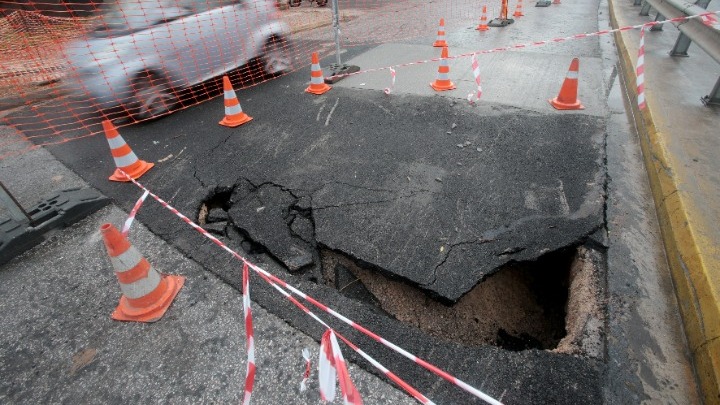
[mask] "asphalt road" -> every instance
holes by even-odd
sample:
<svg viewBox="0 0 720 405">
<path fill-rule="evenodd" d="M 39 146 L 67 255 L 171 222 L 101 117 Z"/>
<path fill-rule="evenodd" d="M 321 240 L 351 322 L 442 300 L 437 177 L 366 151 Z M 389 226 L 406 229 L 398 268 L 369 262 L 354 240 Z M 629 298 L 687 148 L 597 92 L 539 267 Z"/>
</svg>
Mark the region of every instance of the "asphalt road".
<svg viewBox="0 0 720 405">
<path fill-rule="evenodd" d="M 221 98 L 212 100 L 159 120 L 121 129 L 121 133 L 138 156 L 157 165 L 139 181 L 195 220 L 203 203 L 210 201 L 226 208 L 227 222 L 215 228 L 233 248 L 247 252 L 255 261 L 390 340 L 448 370 L 469 383 L 509 403 L 602 403 L 603 360 L 536 350 L 510 351 L 492 346 L 465 346 L 435 338 L 378 311 L 373 305 L 349 298 L 319 281 L 322 250 L 332 251 L 418 288 L 446 303 L 454 302 L 507 263 L 534 260 L 547 253 L 587 244 L 601 246 L 606 225 L 605 70 L 594 71 L 580 95 L 590 102 L 586 111 L 557 113 L 546 104 L 546 89 L 559 86 L 567 68 L 542 76 L 531 70 L 508 85 L 508 91 L 474 107 L 463 101 L 471 85 L 465 71 L 462 89 L 438 97 L 426 86 L 413 88 L 400 83 L 429 82 L 433 77 L 433 64 L 402 72 L 396 93 L 389 97 L 381 91 L 388 77 L 351 78 L 320 98 L 303 93 L 309 74 L 305 69 L 238 93 L 244 111 L 255 118 L 251 123 L 232 130 L 217 125 L 223 110 Z M 240 287 L 237 263 L 157 204 L 146 204 L 137 218 L 152 231 L 231 286 Z M 128 211 L 141 192 L 132 185 L 107 182 L 114 167 L 104 137 L 95 136 L 47 148 L 65 165 Z M 416 384 L 421 391 L 441 403 L 468 403 L 467 393 L 450 389 L 414 366 L 378 348 L 367 350 L 399 375 Z M 517 26 L 509 37 L 498 34 L 494 41 L 546 39 L 566 32 L 597 31 L 597 3 L 568 6 L 572 25 L 558 25 L 560 31 L 544 31 L 541 38 L 532 35 L 548 18 L 527 19 L 536 25 Z M 256 302 L 317 340 L 320 330 L 267 285 L 253 285 Z M 532 59 L 544 65 L 566 66 L 570 58 L 555 45 L 545 50 L 514 53 L 487 61 L 488 67 L 504 58 L 509 70 L 520 70 Z M 421 38 L 389 47 L 354 48 L 343 55 L 348 61 L 366 64 L 383 54 L 433 57 L 434 50 L 416 51 Z M 590 63 L 603 63 L 597 40 L 569 45 Z M 78 121 L 59 104 L 48 103 L 34 113 L 39 117 L 64 117 L 70 126 Z M 449 33 L 464 49 L 477 49 L 465 26 Z M 74 139 L 88 133 L 100 121 L 89 119 L 63 136 Z M 27 116 L 7 119 L 30 135 L 38 123 Z M 522 101 L 506 102 L 507 94 L 524 94 Z M 453 71 L 462 72 L 460 65 L 469 61 L 453 61 Z M 348 331 L 363 346 L 367 341 Z"/>
<path fill-rule="evenodd" d="M 202 202 L 219 191 L 230 195 L 230 215 L 245 237 L 265 247 L 279 262 L 293 261 L 295 252 L 312 254 L 319 244 L 394 273 L 450 299 L 456 299 L 504 262 L 535 258 L 545 249 L 555 249 L 575 244 L 602 225 L 602 201 L 576 221 L 569 214 L 582 209 L 588 182 L 597 184 L 601 123 L 595 118 L 582 115 L 541 117 L 515 110 L 504 112 L 486 108 L 474 108 L 438 97 L 400 96 L 387 99 L 384 94 L 337 88 L 321 99 L 291 89 L 304 89 L 305 71 L 239 93 L 244 110 L 255 118 L 250 124 L 232 130 L 217 126 L 222 101 L 214 100 L 154 122 L 122 129 L 123 136 L 139 157 L 157 164 L 141 181 L 184 213 L 195 218 Z M 289 280 L 392 341 L 406 342 L 406 347 L 457 373 L 459 377 L 500 397 L 510 377 L 524 388 L 506 394 L 507 401 L 544 398 L 546 402 L 598 398 L 599 362 L 532 351 L 512 353 L 495 347 L 465 347 L 449 345 L 377 313 L 372 306 L 345 298 L 336 291 L 314 282 L 317 272 L 305 271 Z M 156 233 L 239 289 L 237 264 L 167 211 L 149 203 L 137 217 Z M 112 164 L 104 137 L 94 137 L 49 148 L 53 154 L 74 171 L 128 210 L 140 193 L 134 186 L 107 182 Z M 436 379 L 382 351 L 370 351 L 402 376 L 447 402 L 465 402 L 468 395 L 459 390 L 431 390 Z M 256 301 L 312 335 L 318 329 L 265 285 L 257 285 Z M 290 232 L 286 215 L 290 210 L 301 212 L 304 204 L 311 209 L 309 236 L 305 241 L 301 232 Z M 535 192 L 549 214 L 537 215 L 525 206 L 524 190 L 509 186 L 520 182 Z M 459 140 L 447 134 L 455 123 L 471 146 L 459 148 Z M 568 139 L 537 134 L 555 134 L 573 127 L 579 134 Z M 493 364 L 493 375 L 477 375 L 479 364 Z M 571 211 L 558 204 L 561 187 Z M 478 264 L 470 273 L 462 257 Z M 555 370 L 551 376 L 537 374 L 548 367 Z M 497 245 L 482 242 L 482 238 L 498 240 Z M 487 234 L 473 234 L 473 229 L 487 229 Z M 242 240 L 229 238 L 238 249 Z M 325 101 L 327 114 L 318 113 Z M 490 128 L 490 132 L 477 132 L 476 128 Z M 565 160 L 569 156 L 579 157 L 576 162 Z M 337 100 L 331 119 L 327 115 Z M 276 269 L 285 279 L 288 272 Z"/>
</svg>

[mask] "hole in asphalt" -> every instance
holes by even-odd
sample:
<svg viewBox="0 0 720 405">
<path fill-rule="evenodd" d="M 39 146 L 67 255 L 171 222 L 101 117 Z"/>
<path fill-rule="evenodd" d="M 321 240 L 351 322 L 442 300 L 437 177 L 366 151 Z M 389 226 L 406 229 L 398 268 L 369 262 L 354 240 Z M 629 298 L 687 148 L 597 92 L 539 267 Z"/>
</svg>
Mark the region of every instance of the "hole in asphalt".
<svg viewBox="0 0 720 405">
<path fill-rule="evenodd" d="M 369 264 L 309 242 L 314 236 L 311 208 L 300 207 L 297 199 L 275 185 L 251 186 L 244 192 L 239 187 L 215 189 L 202 204 L 198 216 L 199 222 L 204 228 L 236 241 L 248 254 L 268 254 L 278 264 L 294 274 L 304 274 L 314 281 L 318 279 L 343 295 L 366 303 L 401 322 L 416 327 L 434 337 L 467 345 L 493 345 L 512 351 L 535 349 L 600 358 L 604 350 L 603 263 L 604 254 L 585 246 L 573 247 L 547 253 L 533 261 L 508 263 L 482 281 L 454 304 L 431 295 L 426 291 Z M 303 249 L 319 259 L 318 266 L 298 267 L 289 266 L 290 261 L 271 249 L 299 242 L 304 242 Z M 278 223 L 271 229 L 290 229 L 281 240 L 258 240 L 251 235 L 262 235 L 254 218 L 260 218 L 259 224 L 265 225 L 276 217 Z M 274 216 L 262 216 L 278 207 L 266 206 L 268 196 L 287 196 Z M 306 220 L 310 229 L 306 232 L 292 232 L 299 217 Z"/>
<path fill-rule="evenodd" d="M 480 283 L 454 304 L 449 304 L 431 297 L 423 290 L 359 265 L 343 255 L 327 250 L 322 252 L 324 281 L 344 295 L 367 302 L 400 321 L 418 328 L 435 337 L 467 345 L 495 345 L 509 351 L 537 349 L 596 357 L 602 355 L 601 336 L 604 317 L 600 304 L 602 300 L 600 268 L 590 257 L 595 253 L 581 246 L 547 254 L 535 261 L 508 264 Z"/>
<path fill-rule="evenodd" d="M 212 191 L 208 197 L 203 201 L 199 210 L 197 220 L 198 224 L 203 225 L 217 223 L 222 223 L 226 224 L 229 218 L 227 212 L 230 207 L 230 203 L 229 203 L 232 192 L 232 188 L 226 187 L 218 187 Z"/>
</svg>

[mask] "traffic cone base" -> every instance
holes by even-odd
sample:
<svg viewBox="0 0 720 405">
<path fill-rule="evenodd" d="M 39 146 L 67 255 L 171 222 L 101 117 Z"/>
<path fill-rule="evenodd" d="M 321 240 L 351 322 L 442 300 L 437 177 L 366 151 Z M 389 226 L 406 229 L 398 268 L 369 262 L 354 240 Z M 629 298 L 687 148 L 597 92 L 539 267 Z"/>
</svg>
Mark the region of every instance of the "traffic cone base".
<svg viewBox="0 0 720 405">
<path fill-rule="evenodd" d="M 226 116 L 218 123 L 221 125 L 232 128 L 237 127 L 248 122 L 252 120 L 253 118 L 243 112 L 237 117 L 230 117 Z"/>
<path fill-rule="evenodd" d="M 321 85 L 316 85 L 310 84 L 305 90 L 305 92 L 317 95 L 321 95 L 332 89 L 332 86 L 331 86 L 324 83 Z"/>
<path fill-rule="evenodd" d="M 565 103 L 558 100 L 558 97 L 548 100 L 551 105 L 555 108 L 559 110 L 581 110 L 585 108 L 578 99 L 573 103 Z"/>
<path fill-rule="evenodd" d="M 439 91 L 444 91 L 456 89 L 456 88 L 455 84 L 451 81 L 447 81 L 447 83 L 440 83 L 439 84 L 437 80 L 435 82 L 431 82 L 430 85 L 434 90 Z"/>
<path fill-rule="evenodd" d="M 166 283 L 166 287 L 161 296 L 152 304 L 146 307 L 140 308 L 133 307 L 125 296 L 121 297 L 119 304 L 111 316 L 113 320 L 124 321 L 149 322 L 154 322 L 161 319 L 183 286 L 185 281 L 185 277 L 176 275 L 163 275 L 163 282 Z"/>
<path fill-rule="evenodd" d="M 123 170 L 133 179 L 138 179 L 155 165 L 154 163 L 147 162 L 143 160 L 139 160 L 132 170 Z M 112 181 L 123 182 L 129 182 L 130 180 L 124 175 L 120 172 L 120 169 L 116 169 L 114 173 L 108 179 Z"/>
</svg>

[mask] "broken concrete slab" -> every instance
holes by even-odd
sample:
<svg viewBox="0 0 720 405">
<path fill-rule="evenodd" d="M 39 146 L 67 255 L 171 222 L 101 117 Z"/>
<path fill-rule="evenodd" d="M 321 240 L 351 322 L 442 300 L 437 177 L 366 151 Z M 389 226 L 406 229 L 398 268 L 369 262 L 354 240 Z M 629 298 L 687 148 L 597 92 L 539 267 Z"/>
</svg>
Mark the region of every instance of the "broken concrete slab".
<svg viewBox="0 0 720 405">
<path fill-rule="evenodd" d="M 313 254 L 315 250 L 314 246 L 308 242 L 311 230 L 307 219 L 302 217 L 299 211 L 293 208 L 298 199 L 290 192 L 275 184 L 263 184 L 256 186 L 245 179 L 235 187 L 230 200 L 231 207 L 228 214 L 234 225 L 243 231 L 250 239 L 264 246 L 291 271 L 296 271 L 314 263 Z"/>
<path fill-rule="evenodd" d="M 604 165 L 604 132 L 602 118 L 580 114 L 542 116 L 529 111 L 491 107 L 472 108 L 464 104 L 439 103 L 429 98 L 402 96 L 390 100 L 339 89 L 340 97 L 322 102 L 337 107 L 341 99 L 355 111 L 381 108 L 387 112 L 360 126 L 355 125 L 351 110 L 335 117 L 337 122 L 314 134 L 306 129 L 288 135 L 288 144 L 275 137 L 269 144 L 252 138 L 242 140 L 251 155 L 273 153 L 273 159 L 265 159 L 261 167 L 234 158 L 208 164 L 217 167 L 231 166 L 248 175 L 220 188 L 235 187 L 228 205 L 232 221 L 247 238 L 260 245 L 292 271 L 317 263 L 318 246 L 346 256 L 368 267 L 402 279 L 446 301 L 455 302 L 478 283 L 509 262 L 534 260 L 546 253 L 581 244 L 603 226 L 605 170 Z M 434 110 L 437 120 L 417 119 L 421 115 Z M 456 148 L 457 143 L 473 147 Z M 444 133 L 454 125 L 453 134 Z M 233 148 L 232 139 L 224 147 Z"/>
</svg>

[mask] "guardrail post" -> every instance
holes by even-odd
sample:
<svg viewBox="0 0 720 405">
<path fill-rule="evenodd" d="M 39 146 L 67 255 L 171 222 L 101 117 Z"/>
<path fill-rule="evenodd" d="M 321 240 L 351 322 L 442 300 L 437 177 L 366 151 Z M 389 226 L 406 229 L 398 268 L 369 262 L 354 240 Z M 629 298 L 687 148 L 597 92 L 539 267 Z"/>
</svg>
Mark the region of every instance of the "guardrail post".
<svg viewBox="0 0 720 405">
<path fill-rule="evenodd" d="M 687 52 L 692 41 L 688 36 L 681 32 L 680 33 L 675 44 L 669 54 L 672 56 L 688 57 L 689 56 Z"/>
<path fill-rule="evenodd" d="M 687 51 L 691 41 L 708 54 L 711 58 L 720 64 L 720 30 L 707 25 L 700 18 L 686 19 L 681 23 L 674 24 L 681 33 L 673 49 L 670 54 L 674 56 L 687 56 Z M 710 0 L 697 0 L 697 4 L 691 4 L 684 0 L 646 0 L 657 12 L 669 18 L 675 18 L 691 16 L 695 16 L 707 12 L 702 6 L 707 6 Z M 720 105 L 720 83 L 717 83 L 710 94 L 702 98 L 704 105 Z"/>
<path fill-rule="evenodd" d="M 704 105 L 709 106 L 711 105 L 716 106 L 720 106 L 720 78 L 719 78 L 710 94 L 702 98 L 701 99 Z"/>
<path fill-rule="evenodd" d="M 641 9 L 639 13 L 640 16 L 648 16 L 651 8 L 651 5 L 646 1 L 644 1 L 643 0 Z"/>
<path fill-rule="evenodd" d="M 663 29 L 663 24 L 655 24 L 657 25 L 653 25 L 650 29 L 650 31 L 662 31 Z M 656 16 L 655 21 L 661 21 L 666 19 L 662 14 L 658 12 Z"/>
</svg>

